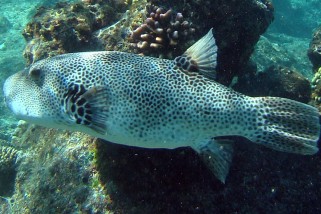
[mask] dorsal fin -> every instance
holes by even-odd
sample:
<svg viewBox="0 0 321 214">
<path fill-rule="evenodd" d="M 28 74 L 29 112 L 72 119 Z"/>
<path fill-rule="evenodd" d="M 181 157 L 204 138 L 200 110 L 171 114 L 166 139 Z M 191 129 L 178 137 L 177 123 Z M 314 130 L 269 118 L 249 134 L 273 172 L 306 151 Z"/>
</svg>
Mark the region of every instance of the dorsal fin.
<svg viewBox="0 0 321 214">
<path fill-rule="evenodd" d="M 189 48 L 186 51 L 182 56 L 179 56 L 174 59 L 178 67 L 186 73 L 188 74 L 192 72 L 197 72 L 211 79 L 216 79 L 216 73 L 215 69 L 217 64 L 217 51 L 218 49 L 212 31 L 213 29 L 211 28 L 208 33 Z"/>
</svg>

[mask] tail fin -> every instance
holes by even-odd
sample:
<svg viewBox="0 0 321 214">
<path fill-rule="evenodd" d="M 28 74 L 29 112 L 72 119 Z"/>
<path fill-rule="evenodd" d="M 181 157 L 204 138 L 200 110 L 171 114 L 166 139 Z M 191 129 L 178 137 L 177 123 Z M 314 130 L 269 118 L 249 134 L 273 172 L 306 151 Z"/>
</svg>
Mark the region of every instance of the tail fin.
<svg viewBox="0 0 321 214">
<path fill-rule="evenodd" d="M 286 152 L 308 155 L 315 154 L 318 150 L 317 144 L 320 133 L 319 113 L 317 109 L 311 106 L 295 101 L 283 98 L 271 97 L 259 97 L 255 98 L 251 98 L 258 108 L 256 112 L 256 118 L 257 126 L 253 131 L 249 131 L 249 136 L 246 137 L 252 141 L 273 149 Z"/>
</svg>

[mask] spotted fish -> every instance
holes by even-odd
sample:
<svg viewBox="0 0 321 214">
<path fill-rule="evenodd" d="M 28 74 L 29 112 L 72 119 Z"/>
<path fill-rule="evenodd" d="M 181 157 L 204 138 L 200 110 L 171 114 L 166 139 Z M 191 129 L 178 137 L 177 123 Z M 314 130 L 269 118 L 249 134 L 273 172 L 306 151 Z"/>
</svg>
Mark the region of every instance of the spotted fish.
<svg viewBox="0 0 321 214">
<path fill-rule="evenodd" d="M 208 78 L 214 75 L 217 62 L 217 47 L 211 29 L 207 34 L 192 46 L 183 55 L 172 60 L 149 57 L 115 51 L 70 53 L 42 60 L 9 77 L 5 82 L 3 89 L 6 103 L 16 116 L 24 120 L 43 126 L 81 132 L 116 143 L 147 148 L 167 148 L 190 147 L 197 151 L 212 172 L 220 181 L 225 182 L 233 155 L 233 142 L 224 140 L 219 137 L 239 136 L 244 137 L 255 143 L 280 151 L 308 155 L 315 154 L 318 150 L 317 143 L 320 133 L 319 114 L 317 109 L 311 106 L 284 98 L 268 97 L 249 97 L 234 91 Z"/>
</svg>

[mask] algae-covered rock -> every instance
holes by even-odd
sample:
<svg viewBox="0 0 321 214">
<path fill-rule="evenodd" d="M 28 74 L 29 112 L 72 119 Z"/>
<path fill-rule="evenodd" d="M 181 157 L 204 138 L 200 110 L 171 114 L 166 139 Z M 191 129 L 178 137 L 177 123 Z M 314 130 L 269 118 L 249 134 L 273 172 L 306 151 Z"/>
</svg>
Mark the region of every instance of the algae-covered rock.
<svg viewBox="0 0 321 214">
<path fill-rule="evenodd" d="M 108 196 L 100 185 L 94 164 L 95 139 L 81 133 L 72 133 L 39 127 L 23 123 L 19 125 L 12 143 L 16 145 L 20 145 L 23 149 L 23 156 L 19 158 L 21 162 L 17 168 L 17 173 L 15 181 L 15 193 L 9 198 L 14 202 L 11 208 L 13 213 L 77 213 L 89 213 L 104 212 L 108 203 Z"/>
<path fill-rule="evenodd" d="M 203 213 L 248 212 L 264 210 L 268 212 L 292 212 L 301 211 L 301 206 L 310 208 L 314 211 L 318 211 L 317 199 L 321 197 L 320 192 L 317 187 L 320 183 L 318 174 L 321 169 L 320 157 L 301 156 L 274 151 L 251 144 L 241 139 L 236 140 L 235 155 L 227 181 L 225 185 L 221 184 L 210 172 L 192 149 L 182 148 L 173 150 L 136 148 L 113 144 L 97 140 L 80 133 L 73 133 L 24 124 L 16 134 L 14 143 L 25 145 L 24 156 L 19 167 L 15 185 L 15 192 L 7 201 L 1 200 L 0 209 L 5 213 L 9 212 L 9 201 L 13 213 L 185 213 Z M 317 200 L 312 200 L 302 195 L 303 191 Z M 296 203 L 300 199 L 300 204 Z"/>
<path fill-rule="evenodd" d="M 315 74 L 311 82 L 312 88 L 312 96 L 311 94 L 312 101 L 320 110 L 321 108 L 321 76 L 321 67 L 320 67 Z"/>
<path fill-rule="evenodd" d="M 0 146 L 0 172 L 2 172 L 8 170 L 12 170 L 15 166 L 16 159 L 18 154 L 18 152 L 15 148 L 7 146 Z"/>
<path fill-rule="evenodd" d="M 169 2 L 160 0 L 145 0 L 141 1 L 135 1 L 116 4 L 123 1 L 110 1 L 114 3 L 109 4 L 104 1 L 84 1 L 84 3 L 68 4 L 58 4 L 54 9 L 40 9 L 33 19 L 27 26 L 24 32 L 25 37 L 29 41 L 25 52 L 25 56 L 29 63 L 40 59 L 46 57 L 68 52 L 72 52 L 90 50 L 111 50 L 132 51 L 127 47 L 130 46 L 129 34 L 147 19 L 146 3 L 152 4 L 151 8 L 163 8 L 164 12 L 172 9 L 183 16 L 189 27 L 192 22 L 193 36 L 189 39 L 197 40 L 207 33 L 209 29 L 213 27 L 215 31 L 215 36 L 219 49 L 217 73 L 218 71 L 218 81 L 224 84 L 229 84 L 233 78 L 238 75 L 242 70 L 241 68 L 246 65 L 257 41 L 259 37 L 267 28 L 273 20 L 273 6 L 269 0 L 259 1 L 246 0 L 241 3 L 236 3 L 232 0 L 224 1 L 208 1 L 204 0 L 187 2 L 183 4 L 179 1 L 173 1 Z M 128 12 L 121 11 L 122 15 L 118 16 L 110 7 L 118 7 L 115 5 L 125 5 Z M 179 47 L 175 54 L 182 54 L 186 47 L 183 42 L 184 49 Z M 96 14 L 108 14 L 99 19 Z M 184 42 L 190 45 L 193 41 L 187 40 Z M 109 25 L 117 20 L 114 26 Z"/>
<path fill-rule="evenodd" d="M 313 34 L 312 41 L 311 39 L 310 45 L 308 51 L 308 56 L 310 60 L 313 65 L 313 69 L 315 73 L 318 71 L 319 67 L 321 67 L 321 26 L 318 28 L 317 28 Z"/>
<path fill-rule="evenodd" d="M 297 71 L 288 68 L 283 66 L 274 65 L 271 66 L 263 72 L 242 77 L 239 81 L 234 87 L 237 90 L 246 94 L 253 96 L 267 96 L 282 97 L 291 99 L 306 103 L 310 101 L 311 92 L 311 88 L 309 80 Z"/>
<path fill-rule="evenodd" d="M 5 146 L 0 139 L 0 196 L 10 196 L 14 191 L 15 178 L 16 174 L 17 160 L 18 154 L 18 150 L 13 147 L 9 146 Z"/>
<path fill-rule="evenodd" d="M 24 30 L 23 34 L 28 43 L 25 49 L 24 54 L 28 64 L 32 63 L 40 59 L 56 55 L 70 52 L 94 50 L 98 48 L 96 46 L 91 40 L 94 31 L 109 25 L 117 19 L 117 12 L 105 1 L 100 1 L 98 2 L 62 3 L 57 4 L 53 7 L 42 7 L 38 8 L 37 12 L 34 16 L 31 22 L 28 23 Z"/>
</svg>

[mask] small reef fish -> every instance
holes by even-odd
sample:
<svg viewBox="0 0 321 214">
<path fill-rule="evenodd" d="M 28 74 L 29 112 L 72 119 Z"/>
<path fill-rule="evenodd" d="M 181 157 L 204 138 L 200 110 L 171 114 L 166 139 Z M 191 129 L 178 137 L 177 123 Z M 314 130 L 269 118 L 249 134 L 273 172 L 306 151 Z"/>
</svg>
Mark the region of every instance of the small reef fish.
<svg viewBox="0 0 321 214">
<path fill-rule="evenodd" d="M 83 132 L 96 137 L 120 144 L 148 148 L 166 148 L 191 147 L 197 152 L 213 173 L 220 181 L 225 182 L 233 156 L 233 142 L 220 139 L 220 137 L 239 136 L 244 137 L 257 144 L 281 151 L 306 155 L 312 155 L 318 151 L 317 142 L 320 134 L 319 113 L 317 109 L 311 106 L 284 98 L 270 97 L 248 97 L 207 78 L 214 75 L 217 62 L 217 47 L 211 29 L 207 34 L 188 49 L 182 56 L 178 56 L 174 60 L 162 59 L 114 51 L 72 53 L 57 56 L 39 61 L 11 76 L 5 82 L 3 88 L 6 104 L 17 117 L 26 121 L 48 127 Z"/>
</svg>

